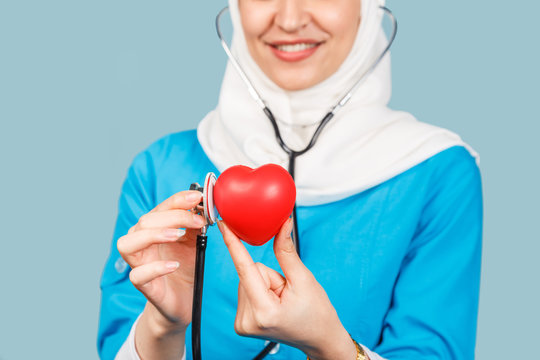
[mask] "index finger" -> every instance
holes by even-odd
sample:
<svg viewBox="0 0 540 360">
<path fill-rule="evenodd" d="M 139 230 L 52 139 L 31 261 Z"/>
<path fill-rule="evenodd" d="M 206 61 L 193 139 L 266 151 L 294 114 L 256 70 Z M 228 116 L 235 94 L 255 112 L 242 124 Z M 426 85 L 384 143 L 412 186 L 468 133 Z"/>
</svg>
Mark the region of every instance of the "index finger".
<svg viewBox="0 0 540 360">
<path fill-rule="evenodd" d="M 179 209 L 188 210 L 193 208 L 200 203 L 202 197 L 202 193 L 198 191 L 194 190 L 188 190 L 176 193 L 170 197 L 159 204 L 153 209 L 149 212 L 155 212 L 174 209 Z"/>
<path fill-rule="evenodd" d="M 230 253 L 241 282 L 252 304 L 257 307 L 266 307 L 271 305 L 272 298 L 268 292 L 269 290 L 257 266 L 254 262 L 247 250 L 240 240 L 227 226 L 224 222 L 219 221 L 218 226 L 223 235 L 225 243 Z"/>
</svg>

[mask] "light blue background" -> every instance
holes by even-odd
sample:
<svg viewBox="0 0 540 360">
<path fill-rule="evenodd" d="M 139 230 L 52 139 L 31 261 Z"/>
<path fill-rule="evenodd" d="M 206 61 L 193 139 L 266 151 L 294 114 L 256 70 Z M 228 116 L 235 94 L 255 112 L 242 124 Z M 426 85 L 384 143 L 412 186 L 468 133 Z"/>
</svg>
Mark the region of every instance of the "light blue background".
<svg viewBox="0 0 540 360">
<path fill-rule="evenodd" d="M 99 304 L 98 280 L 109 249 L 119 192 L 126 170 L 135 154 L 162 135 L 193 127 L 216 104 L 225 59 L 214 32 L 213 18 L 226 1 L 144 1 L 4 0 L 0 2 L 0 240 L 0 359 L 96 359 L 95 343 Z M 539 221 L 539 116 L 537 110 L 540 56 L 536 26 L 539 2 L 391 0 L 387 1 L 400 21 L 400 31 L 393 52 L 394 88 L 392 106 L 410 111 L 422 120 L 455 130 L 481 154 L 485 196 L 485 237 L 477 354 L 479 360 L 533 358 L 538 355 L 540 312 Z"/>
</svg>

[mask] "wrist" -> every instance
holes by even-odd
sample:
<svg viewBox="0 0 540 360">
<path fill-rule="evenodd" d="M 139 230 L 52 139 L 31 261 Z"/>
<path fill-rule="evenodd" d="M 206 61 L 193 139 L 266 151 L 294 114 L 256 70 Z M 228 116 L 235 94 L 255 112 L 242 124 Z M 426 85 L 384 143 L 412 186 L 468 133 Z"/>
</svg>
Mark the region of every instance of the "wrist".
<svg viewBox="0 0 540 360">
<path fill-rule="evenodd" d="M 169 337 L 177 337 L 180 335 L 184 337 L 187 326 L 179 322 L 171 321 L 164 316 L 158 309 L 149 302 L 148 301 L 141 316 L 141 322 L 144 322 L 148 332 L 153 338 L 162 339 Z"/>
<path fill-rule="evenodd" d="M 304 351 L 310 360 L 355 360 L 357 357 L 357 350 L 356 345 L 344 327 L 340 324 L 340 328 L 336 331 L 331 332 L 332 336 L 326 336 L 314 346 Z"/>
<path fill-rule="evenodd" d="M 184 352 L 185 342 L 185 327 L 180 327 L 170 321 L 166 322 L 164 317 L 155 316 L 152 308 L 147 305 L 138 321 L 135 331 L 135 349 L 140 359 L 149 360 L 166 359 L 177 360 L 182 358 Z"/>
</svg>

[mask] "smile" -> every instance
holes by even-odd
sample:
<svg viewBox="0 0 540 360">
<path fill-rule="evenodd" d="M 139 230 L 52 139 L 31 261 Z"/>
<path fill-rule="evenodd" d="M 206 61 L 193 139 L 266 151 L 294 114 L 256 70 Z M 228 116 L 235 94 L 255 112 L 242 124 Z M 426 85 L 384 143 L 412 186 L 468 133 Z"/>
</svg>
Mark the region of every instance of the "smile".
<svg viewBox="0 0 540 360">
<path fill-rule="evenodd" d="M 317 43 L 298 43 L 296 44 L 287 44 L 277 45 L 275 46 L 278 50 L 286 52 L 296 52 L 301 51 L 312 48 L 318 45 Z"/>
<path fill-rule="evenodd" d="M 304 42 L 288 43 L 268 43 L 274 55 L 279 59 L 283 61 L 290 62 L 295 62 L 300 61 L 306 59 L 312 55 L 318 48 L 323 42 L 303 41 Z"/>
</svg>

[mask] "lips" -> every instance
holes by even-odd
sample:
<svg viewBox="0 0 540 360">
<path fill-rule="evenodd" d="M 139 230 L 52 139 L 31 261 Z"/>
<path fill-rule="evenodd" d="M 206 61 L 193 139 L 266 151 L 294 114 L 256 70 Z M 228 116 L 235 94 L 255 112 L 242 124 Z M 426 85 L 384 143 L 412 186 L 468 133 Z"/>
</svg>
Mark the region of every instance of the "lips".
<svg viewBox="0 0 540 360">
<path fill-rule="evenodd" d="M 275 56 L 281 60 L 289 62 L 295 62 L 303 60 L 311 56 L 319 47 L 323 42 L 318 42 L 310 39 L 302 40 L 290 41 L 281 41 L 277 42 L 267 43 Z"/>
</svg>

